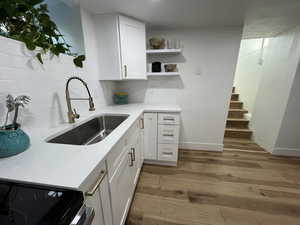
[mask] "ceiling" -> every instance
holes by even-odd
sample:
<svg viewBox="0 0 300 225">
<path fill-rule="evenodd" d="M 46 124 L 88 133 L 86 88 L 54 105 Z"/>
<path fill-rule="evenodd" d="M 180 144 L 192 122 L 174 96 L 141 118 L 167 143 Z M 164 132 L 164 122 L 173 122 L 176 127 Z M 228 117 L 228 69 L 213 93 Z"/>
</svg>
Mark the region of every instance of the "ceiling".
<svg viewBox="0 0 300 225">
<path fill-rule="evenodd" d="M 131 16 L 146 22 L 147 26 L 154 29 L 194 28 L 234 26 L 241 26 L 245 25 L 243 34 L 244 38 L 251 38 L 275 36 L 275 35 L 298 25 L 300 20 L 300 0 L 81 0 L 80 3 L 83 7 L 96 14 L 117 12 Z"/>
</svg>

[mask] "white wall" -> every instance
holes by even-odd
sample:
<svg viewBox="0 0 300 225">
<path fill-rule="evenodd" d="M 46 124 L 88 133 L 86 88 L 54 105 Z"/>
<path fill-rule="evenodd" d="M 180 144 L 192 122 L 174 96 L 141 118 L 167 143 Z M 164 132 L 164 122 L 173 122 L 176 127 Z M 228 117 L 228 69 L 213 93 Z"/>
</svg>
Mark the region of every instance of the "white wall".
<svg viewBox="0 0 300 225">
<path fill-rule="evenodd" d="M 64 36 L 64 39 L 73 47 L 70 47 L 72 52 L 80 54 L 85 54 L 84 44 L 81 19 L 80 10 L 79 5 L 74 4 L 65 2 L 61 0 L 46 0 L 45 2 L 48 6 L 50 16 Z"/>
<path fill-rule="evenodd" d="M 300 96 L 300 64 L 299 62 L 297 72 L 292 86 L 287 105 L 282 121 L 281 126 L 275 146 L 274 152 L 275 154 L 292 155 L 300 156 L 300 106 L 299 102 Z"/>
<path fill-rule="evenodd" d="M 235 74 L 234 81 L 234 85 L 236 88 L 236 93 L 240 94 L 240 101 L 243 101 L 244 105 L 244 109 L 247 109 L 250 117 L 252 113 L 255 103 L 257 93 L 261 78 L 262 74 L 263 53 L 265 49 L 262 49 L 262 45 L 263 39 L 246 39 L 242 40 L 239 54 L 238 59 L 237 68 Z"/>
<path fill-rule="evenodd" d="M 184 47 L 182 55 L 167 57 L 164 59 L 170 62 L 180 62 L 179 69 L 181 77 L 162 77 L 150 78 L 148 81 L 124 82 L 118 84 L 120 90 L 129 90 L 130 102 L 143 102 L 151 104 L 178 104 L 182 109 L 181 117 L 182 121 L 180 140 L 181 148 L 213 150 L 223 150 L 223 138 L 231 91 L 241 37 L 242 28 L 220 28 L 218 29 L 180 30 L 158 31 L 154 31 L 150 32 L 149 36 L 159 35 L 167 39 L 179 39 Z"/>
<path fill-rule="evenodd" d="M 299 60 L 300 54 L 300 29 L 298 28 L 269 39 L 268 47 L 266 53 L 262 70 L 262 76 L 257 95 L 252 118 L 251 127 L 254 131 L 254 140 L 268 151 L 273 152 L 275 147 L 276 141 L 278 137 L 282 122 L 285 112 L 291 88 L 293 83 Z"/>
<path fill-rule="evenodd" d="M 110 103 L 111 95 L 108 91 L 112 88 L 110 83 L 100 84 L 98 74 L 95 37 L 93 37 L 93 24 L 88 13 L 82 9 L 83 15 L 83 21 L 87 61 L 84 64 L 84 68 L 80 69 L 76 68 L 73 63 L 73 58 L 65 55 L 51 59 L 47 58 L 42 66 L 35 58 L 33 53 L 26 50 L 22 43 L 6 38 L 0 37 L 0 123 L 2 126 L 6 114 L 5 101 L 6 96 L 9 92 L 14 95 L 25 94 L 30 96 L 32 100 L 28 106 L 20 112 L 22 126 L 29 134 L 34 133 L 36 129 L 43 130 L 58 127 L 67 122 L 67 109 L 65 99 L 65 86 L 67 78 L 74 75 L 80 76 L 87 81 L 92 94 L 95 99 L 96 109 L 102 105 Z M 79 82 L 74 81 L 71 85 L 71 95 L 79 97 L 86 96 L 85 90 L 82 86 L 78 86 Z M 87 102 L 75 102 L 74 106 L 82 117 L 89 115 Z"/>
</svg>

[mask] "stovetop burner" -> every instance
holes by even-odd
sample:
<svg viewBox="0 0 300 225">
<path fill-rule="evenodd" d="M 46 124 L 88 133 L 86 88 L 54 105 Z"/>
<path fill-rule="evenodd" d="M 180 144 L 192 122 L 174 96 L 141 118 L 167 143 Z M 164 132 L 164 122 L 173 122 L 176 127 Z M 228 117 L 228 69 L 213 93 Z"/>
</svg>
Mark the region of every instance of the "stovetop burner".
<svg viewBox="0 0 300 225">
<path fill-rule="evenodd" d="M 4 182 L 0 181 L 0 224 L 3 225 L 69 225 L 72 220 L 82 205 L 83 203 L 83 197 L 82 192 L 70 190 L 65 190 L 36 185 L 19 184 L 10 182 Z"/>
</svg>

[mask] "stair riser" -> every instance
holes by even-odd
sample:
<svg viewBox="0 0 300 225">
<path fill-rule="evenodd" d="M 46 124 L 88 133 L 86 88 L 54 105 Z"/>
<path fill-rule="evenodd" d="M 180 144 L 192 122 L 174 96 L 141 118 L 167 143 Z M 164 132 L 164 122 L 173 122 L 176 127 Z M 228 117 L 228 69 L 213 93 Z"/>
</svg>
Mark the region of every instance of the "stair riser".
<svg viewBox="0 0 300 225">
<path fill-rule="evenodd" d="M 238 101 L 239 99 L 239 95 L 237 94 L 232 94 L 231 99 L 233 101 Z"/>
<path fill-rule="evenodd" d="M 244 118 L 244 116 L 245 112 L 241 112 L 229 111 L 228 116 L 228 118 Z"/>
<path fill-rule="evenodd" d="M 231 101 L 230 106 L 230 108 L 233 109 L 242 109 L 243 107 L 243 103 L 241 102 L 236 102 L 232 103 Z"/>
<path fill-rule="evenodd" d="M 251 139 L 252 135 L 252 132 L 251 131 L 247 132 L 231 131 L 225 131 L 225 133 L 224 137 L 231 138 L 236 138 Z"/>
<path fill-rule="evenodd" d="M 227 121 L 226 126 L 228 128 L 248 128 L 249 121 Z"/>
</svg>

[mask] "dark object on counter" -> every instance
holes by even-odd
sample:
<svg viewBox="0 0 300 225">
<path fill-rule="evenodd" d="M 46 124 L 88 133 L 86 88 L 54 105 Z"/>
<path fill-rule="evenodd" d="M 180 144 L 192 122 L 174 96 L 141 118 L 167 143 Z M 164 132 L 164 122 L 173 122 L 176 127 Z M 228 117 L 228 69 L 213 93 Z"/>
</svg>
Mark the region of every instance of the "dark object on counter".
<svg viewBox="0 0 300 225">
<path fill-rule="evenodd" d="M 14 182 L 0 181 L 0 224 L 3 225 L 70 225 L 74 218 L 78 219 L 78 225 L 88 224 L 85 221 L 91 220 L 93 216 L 90 210 L 92 210 L 85 207 L 84 202 L 83 193 L 79 191 L 60 189 L 52 187 L 30 184 L 22 184 Z"/>
<path fill-rule="evenodd" d="M 128 104 L 128 93 L 126 92 L 115 92 L 114 95 L 114 103 L 120 105 L 124 104 Z"/>
<path fill-rule="evenodd" d="M 30 144 L 30 139 L 28 135 L 21 129 L 20 128 L 20 124 L 15 123 L 15 124 L 8 125 L 2 128 L 2 130 L 0 127 L 0 158 L 2 158 L 12 156 L 18 154 L 27 150 Z"/>
<path fill-rule="evenodd" d="M 165 71 L 166 72 L 177 72 L 177 64 L 166 64 L 164 65 Z"/>
<path fill-rule="evenodd" d="M 153 62 L 152 65 L 152 72 L 161 72 L 161 62 Z"/>
</svg>

